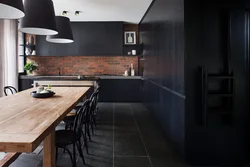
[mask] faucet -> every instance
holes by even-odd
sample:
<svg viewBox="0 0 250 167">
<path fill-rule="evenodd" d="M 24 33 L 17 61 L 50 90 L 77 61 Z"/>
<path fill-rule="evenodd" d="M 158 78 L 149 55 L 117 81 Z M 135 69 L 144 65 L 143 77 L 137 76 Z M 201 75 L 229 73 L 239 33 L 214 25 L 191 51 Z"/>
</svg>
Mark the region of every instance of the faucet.
<svg viewBox="0 0 250 167">
<path fill-rule="evenodd" d="M 60 68 L 58 68 L 58 75 L 61 76 Z"/>
</svg>

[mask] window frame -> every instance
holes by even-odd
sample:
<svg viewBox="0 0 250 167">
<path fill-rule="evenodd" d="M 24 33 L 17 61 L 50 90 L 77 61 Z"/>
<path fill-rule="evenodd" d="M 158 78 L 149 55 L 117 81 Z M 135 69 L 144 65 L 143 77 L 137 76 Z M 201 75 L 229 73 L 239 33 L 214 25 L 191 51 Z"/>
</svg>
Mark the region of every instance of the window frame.
<svg viewBox="0 0 250 167">
<path fill-rule="evenodd" d="M 20 72 L 19 69 L 20 68 L 19 65 L 19 58 L 22 57 L 23 57 L 23 67 L 24 69 L 24 67 L 26 63 L 26 52 L 25 54 L 26 46 L 26 33 L 24 33 L 19 31 L 17 32 L 22 34 L 22 44 L 19 43 L 19 33 L 18 36 L 18 72 L 19 76 L 22 75 L 27 75 L 27 72 L 23 69 L 23 72 Z M 19 47 L 23 46 L 21 47 L 23 47 L 23 54 L 19 54 Z"/>
</svg>

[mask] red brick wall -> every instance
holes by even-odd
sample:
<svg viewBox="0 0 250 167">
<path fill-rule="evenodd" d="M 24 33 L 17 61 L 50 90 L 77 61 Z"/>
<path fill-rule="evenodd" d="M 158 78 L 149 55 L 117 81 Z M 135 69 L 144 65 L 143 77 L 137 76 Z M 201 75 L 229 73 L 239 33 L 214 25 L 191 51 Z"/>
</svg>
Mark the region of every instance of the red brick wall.
<svg viewBox="0 0 250 167">
<path fill-rule="evenodd" d="M 125 70 L 129 69 L 131 63 L 133 63 L 136 75 L 138 74 L 138 57 L 136 56 L 28 56 L 27 58 L 27 62 L 28 62 L 32 61 L 39 65 L 38 69 L 39 68 L 40 69 L 35 72 L 37 75 L 58 75 L 58 68 L 62 69 L 61 70 L 61 74 L 64 75 L 95 75 L 104 74 L 119 75 L 123 75 Z"/>
</svg>

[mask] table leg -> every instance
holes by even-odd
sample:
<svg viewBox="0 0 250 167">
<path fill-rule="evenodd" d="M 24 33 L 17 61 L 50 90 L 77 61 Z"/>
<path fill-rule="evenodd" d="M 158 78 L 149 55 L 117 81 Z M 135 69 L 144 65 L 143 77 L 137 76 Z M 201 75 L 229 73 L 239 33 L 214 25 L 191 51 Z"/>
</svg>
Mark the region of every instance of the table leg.
<svg viewBox="0 0 250 167">
<path fill-rule="evenodd" d="M 56 167 L 55 160 L 55 131 L 52 132 L 46 137 L 44 141 L 44 153 L 43 166 L 46 167 Z"/>
</svg>

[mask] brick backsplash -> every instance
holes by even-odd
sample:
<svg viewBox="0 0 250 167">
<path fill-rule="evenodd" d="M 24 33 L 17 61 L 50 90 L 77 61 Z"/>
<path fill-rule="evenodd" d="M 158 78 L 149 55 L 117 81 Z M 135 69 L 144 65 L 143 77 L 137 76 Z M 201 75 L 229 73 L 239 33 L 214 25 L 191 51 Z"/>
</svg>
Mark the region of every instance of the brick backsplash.
<svg viewBox="0 0 250 167">
<path fill-rule="evenodd" d="M 39 69 L 35 72 L 35 74 L 40 75 L 58 75 L 58 68 L 60 68 L 62 76 L 63 75 L 98 75 L 102 74 L 119 75 L 123 75 L 125 70 L 129 69 L 131 63 L 133 64 L 135 71 L 136 76 L 138 73 L 138 57 L 136 56 L 28 56 L 27 58 L 27 62 L 33 61 L 37 64 Z"/>
</svg>

